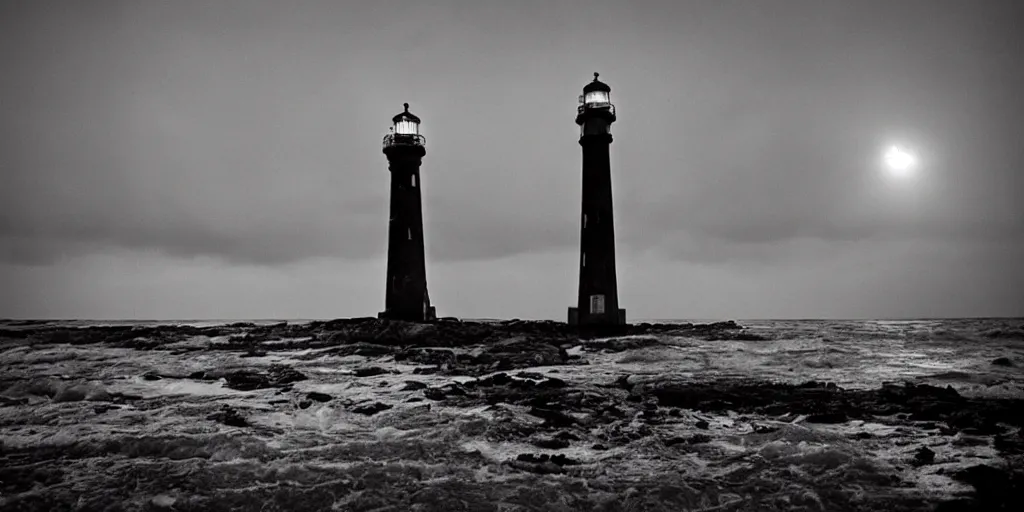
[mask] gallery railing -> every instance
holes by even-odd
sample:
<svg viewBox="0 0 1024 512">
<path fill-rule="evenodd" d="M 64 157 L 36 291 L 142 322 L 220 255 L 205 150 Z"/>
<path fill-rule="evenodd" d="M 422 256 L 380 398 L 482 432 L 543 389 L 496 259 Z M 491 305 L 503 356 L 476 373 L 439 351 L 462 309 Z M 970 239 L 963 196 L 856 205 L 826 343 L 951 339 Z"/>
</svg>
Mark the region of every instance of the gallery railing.
<svg viewBox="0 0 1024 512">
<path fill-rule="evenodd" d="M 425 147 L 425 137 L 418 134 L 398 134 L 392 133 L 387 135 L 383 139 L 383 147 L 385 148 L 402 145 Z"/>
<path fill-rule="evenodd" d="M 586 110 L 608 110 L 613 115 L 615 115 L 615 108 L 613 104 L 606 102 L 602 102 L 598 103 L 583 103 L 578 106 L 578 114 L 582 114 Z"/>
</svg>

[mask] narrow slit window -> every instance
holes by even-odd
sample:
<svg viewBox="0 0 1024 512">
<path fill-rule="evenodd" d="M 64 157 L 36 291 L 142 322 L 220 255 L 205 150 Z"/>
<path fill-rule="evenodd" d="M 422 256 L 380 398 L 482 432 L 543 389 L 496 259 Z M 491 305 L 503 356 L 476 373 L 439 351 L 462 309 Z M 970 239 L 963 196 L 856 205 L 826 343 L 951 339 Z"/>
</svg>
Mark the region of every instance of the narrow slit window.
<svg viewBox="0 0 1024 512">
<path fill-rule="evenodd" d="M 412 228 L 408 229 L 408 240 L 412 240 L 412 234 L 411 229 Z"/>
<path fill-rule="evenodd" d="M 412 175 L 411 178 L 411 185 L 414 189 L 416 186 L 416 175 Z"/>
<path fill-rule="evenodd" d="M 583 214 L 583 228 L 586 228 L 587 224 L 587 215 L 585 214 Z"/>
<path fill-rule="evenodd" d="M 585 267 L 586 265 L 586 255 L 584 252 L 582 255 L 582 266 Z"/>
</svg>

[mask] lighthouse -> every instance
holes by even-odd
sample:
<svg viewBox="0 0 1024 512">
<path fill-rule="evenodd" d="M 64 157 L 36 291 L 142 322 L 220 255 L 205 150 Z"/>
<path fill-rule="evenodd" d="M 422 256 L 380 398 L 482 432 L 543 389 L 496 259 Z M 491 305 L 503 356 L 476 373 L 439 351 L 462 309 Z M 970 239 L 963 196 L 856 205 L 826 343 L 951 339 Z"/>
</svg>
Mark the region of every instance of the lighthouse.
<svg viewBox="0 0 1024 512">
<path fill-rule="evenodd" d="M 409 111 L 409 103 L 404 103 L 404 111 L 393 117 L 391 132 L 383 138 L 383 152 L 387 158 L 391 177 L 390 184 L 390 214 L 388 232 L 387 272 L 385 310 L 378 314 L 379 318 L 418 322 L 435 320 L 435 309 L 430 303 L 426 281 L 425 254 L 421 193 L 420 168 L 425 151 L 425 138 L 419 133 L 420 119 Z"/>
<path fill-rule="evenodd" d="M 579 100 L 575 122 L 580 126 L 579 143 L 582 149 L 582 181 L 581 226 L 578 299 L 576 307 L 569 307 L 568 324 L 583 327 L 602 327 L 626 324 L 625 310 L 618 307 L 611 172 L 609 151 L 612 140 L 611 125 L 616 119 L 615 107 L 610 101 L 610 86 L 598 80 L 598 73 L 594 73 L 594 80 L 585 86 Z"/>
</svg>

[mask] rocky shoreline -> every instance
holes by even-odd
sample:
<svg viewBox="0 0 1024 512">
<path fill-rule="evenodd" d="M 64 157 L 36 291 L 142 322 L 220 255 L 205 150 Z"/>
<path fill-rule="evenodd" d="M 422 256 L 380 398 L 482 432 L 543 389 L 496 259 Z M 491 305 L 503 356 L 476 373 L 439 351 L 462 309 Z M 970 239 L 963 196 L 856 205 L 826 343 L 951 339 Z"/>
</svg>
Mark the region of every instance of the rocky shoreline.
<svg viewBox="0 0 1024 512">
<path fill-rule="evenodd" d="M 623 372 L 623 362 L 657 355 L 677 341 L 768 343 L 782 335 L 746 329 L 732 321 L 709 324 L 638 324 L 616 333 L 580 333 L 561 323 L 520 321 L 411 324 L 369 318 L 298 324 L 191 326 L 98 326 L 75 328 L 27 323 L 0 328 L 0 348 L 10 371 L 0 379 L 0 504 L 6 510 L 294 510 L 614 510 L 1011 510 L 1014 498 L 1024 494 L 1024 399 L 965 396 L 953 387 L 894 381 L 863 389 L 848 389 L 828 381 L 779 382 L 763 378 Z M 74 350 L 96 360 L 95 372 L 39 374 L 48 359 Z M 963 483 L 972 490 L 941 499 L 908 490 L 915 480 L 941 478 Z M 131 358 L 154 358 L 151 366 L 129 376 L 114 370 Z M 161 386 L 203 387 L 203 394 L 154 392 Z M 107 488 L 103 494 L 83 488 L 84 483 Z M 80 435 L 58 435 L 74 425 Z"/>
</svg>

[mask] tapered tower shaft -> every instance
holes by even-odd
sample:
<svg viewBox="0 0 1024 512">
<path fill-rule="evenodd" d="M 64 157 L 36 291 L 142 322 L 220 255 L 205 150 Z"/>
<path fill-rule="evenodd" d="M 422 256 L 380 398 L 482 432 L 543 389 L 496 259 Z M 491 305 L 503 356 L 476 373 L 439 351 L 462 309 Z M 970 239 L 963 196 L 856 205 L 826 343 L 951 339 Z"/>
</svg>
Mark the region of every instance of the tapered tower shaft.
<svg viewBox="0 0 1024 512">
<path fill-rule="evenodd" d="M 384 138 L 383 152 L 387 157 L 391 176 L 390 185 L 390 214 L 388 232 L 387 275 L 385 302 L 385 310 L 377 316 L 384 318 L 417 322 L 429 321 L 435 318 L 434 308 L 430 303 L 426 279 L 425 251 L 421 194 L 420 168 L 425 151 L 425 138 L 419 134 L 419 118 L 411 114 L 406 103 L 405 111 L 394 117 L 392 132 Z"/>
<path fill-rule="evenodd" d="M 619 308 L 615 251 L 615 239 L 610 159 L 611 125 L 616 119 L 615 108 L 610 102 L 610 87 L 599 81 L 595 72 L 595 80 L 585 87 L 578 108 L 576 122 L 582 128 L 579 143 L 582 149 L 582 180 L 581 225 L 578 298 L 576 307 L 569 310 L 569 323 L 584 326 L 608 326 L 625 324 L 625 310 Z"/>
</svg>

